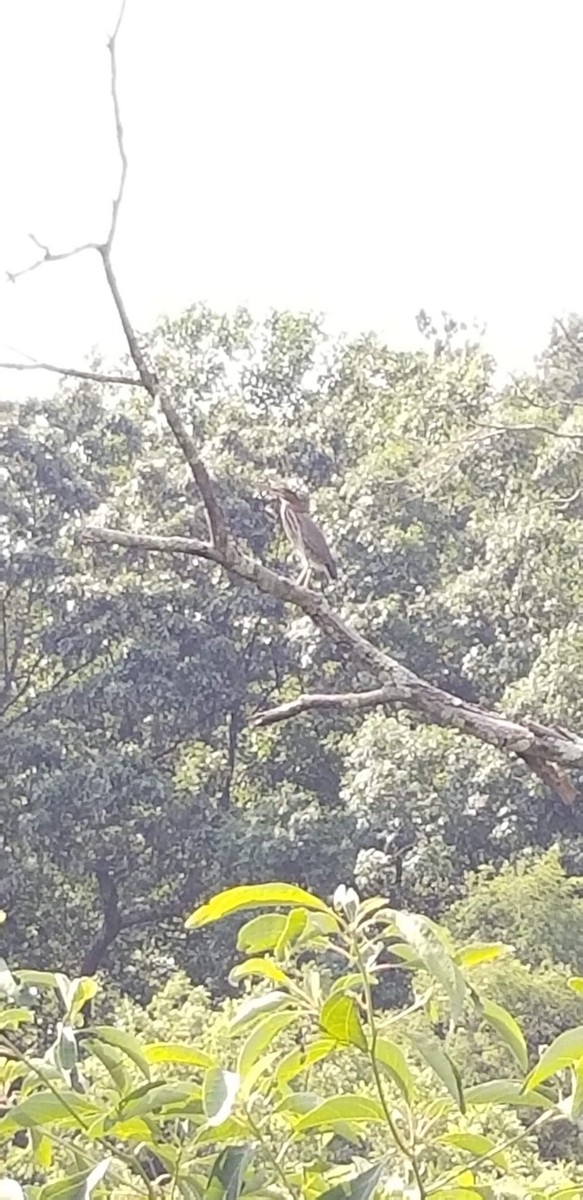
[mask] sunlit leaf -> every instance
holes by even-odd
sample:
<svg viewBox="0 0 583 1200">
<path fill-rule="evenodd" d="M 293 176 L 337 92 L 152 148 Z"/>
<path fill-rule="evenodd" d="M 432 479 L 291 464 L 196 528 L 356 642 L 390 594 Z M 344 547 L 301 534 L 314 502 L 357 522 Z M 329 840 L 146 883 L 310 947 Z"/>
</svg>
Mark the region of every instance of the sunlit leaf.
<svg viewBox="0 0 583 1200">
<path fill-rule="evenodd" d="M 91 1036 L 119 1049 L 131 1059 L 146 1078 L 150 1079 L 150 1069 L 148 1061 L 138 1040 L 132 1035 L 120 1029 L 109 1026 L 94 1026 L 88 1031 Z"/>
<path fill-rule="evenodd" d="M 378 1101 L 373 1098 L 352 1094 L 350 1095 L 340 1095 L 327 1099 L 300 1118 L 295 1127 L 296 1133 L 304 1132 L 310 1129 L 325 1128 L 333 1126 L 342 1120 L 351 1123 L 383 1123 L 386 1119 L 382 1107 Z"/>
<path fill-rule="evenodd" d="M 209 902 L 196 909 L 186 921 L 186 928 L 198 928 L 237 912 L 252 908 L 271 906 L 302 906 L 327 912 L 331 911 L 324 902 L 303 889 L 292 885 L 280 883 L 265 883 L 265 884 L 237 886 L 226 890 L 213 897 Z"/>
<path fill-rule="evenodd" d="M 568 983 L 569 987 L 574 991 L 579 994 L 583 994 L 583 976 L 573 976 L 569 978 Z"/>
<path fill-rule="evenodd" d="M 257 1025 L 253 1029 L 244 1043 L 240 1051 L 237 1066 L 238 1073 L 243 1077 L 256 1060 L 267 1048 L 278 1034 L 296 1020 L 296 1012 L 277 1012 L 269 1015 Z"/>
<path fill-rule="evenodd" d="M 466 1104 L 476 1106 L 491 1104 L 500 1105 L 509 1105 L 521 1107 L 532 1107 L 546 1109 L 554 1107 L 551 1101 L 538 1092 L 524 1092 L 522 1082 L 514 1080 L 496 1079 L 464 1089 Z"/>
<path fill-rule="evenodd" d="M 499 1151 L 494 1152 L 496 1144 L 495 1140 L 478 1133 L 456 1131 L 444 1135 L 438 1140 L 445 1145 L 451 1145 L 479 1157 L 487 1155 L 489 1159 L 503 1170 L 507 1170 L 507 1161 L 503 1152 Z"/>
<path fill-rule="evenodd" d="M 526 1070 L 528 1066 L 528 1052 L 525 1039 L 521 1029 L 515 1018 L 502 1007 L 490 1000 L 480 1000 L 480 1007 L 481 1013 L 488 1024 L 497 1032 L 501 1039 L 510 1049 L 522 1070 Z"/>
<path fill-rule="evenodd" d="M 24 1008 L 14 1008 L 3 1009 L 0 1013 L 0 1029 L 16 1028 L 21 1024 L 34 1021 L 34 1015 L 31 1010 Z"/>
<path fill-rule="evenodd" d="M 403 1053 L 399 1047 L 383 1037 L 377 1037 L 375 1044 L 375 1057 L 395 1083 L 405 1098 L 409 1103 L 414 1090 L 414 1082 L 412 1074 Z"/>
<path fill-rule="evenodd" d="M 143 1048 L 143 1057 L 150 1064 L 165 1063 L 184 1064 L 204 1068 L 214 1065 L 214 1060 L 208 1053 L 195 1047 L 179 1043 L 171 1043 L 159 1042 L 146 1044 Z"/>
<path fill-rule="evenodd" d="M 275 953 L 277 958 L 283 958 L 287 949 L 297 942 L 305 930 L 308 922 L 308 911 L 304 908 L 295 908 L 287 915 L 286 922 L 275 947 Z"/>
<path fill-rule="evenodd" d="M 229 978 L 230 983 L 234 983 L 250 975 L 256 975 L 277 983 L 283 983 L 287 984 L 290 982 L 289 978 L 283 970 L 275 963 L 269 959 L 255 957 L 235 966 L 230 973 Z"/>
<path fill-rule="evenodd" d="M 320 1015 L 320 1025 L 324 1032 L 341 1044 L 352 1044 L 363 1050 L 367 1050 L 367 1042 L 360 1018 L 358 1008 L 354 999 L 348 995 L 336 994 L 329 997 L 323 1005 Z"/>
<path fill-rule="evenodd" d="M 281 1060 L 276 1071 L 277 1080 L 279 1084 L 288 1082 L 313 1064 L 327 1057 L 338 1048 L 337 1042 L 330 1038 L 320 1038 L 310 1043 L 296 1048 Z"/>
<path fill-rule="evenodd" d="M 572 1065 L 583 1056 L 583 1027 L 576 1027 L 559 1035 L 543 1053 L 538 1063 L 529 1074 L 524 1085 L 524 1089 L 527 1093 L 538 1087 L 538 1085 L 558 1072 Z"/>
<path fill-rule="evenodd" d="M 479 942 L 469 944 L 458 951 L 455 957 L 458 964 L 462 969 L 467 969 L 485 962 L 493 961 L 510 952 L 512 948 L 503 943 L 486 943 Z"/>
<path fill-rule="evenodd" d="M 42 1090 L 35 1093 L 11 1108 L 0 1121 L 0 1137 L 12 1136 L 18 1129 L 42 1126 L 53 1122 L 71 1127 L 82 1127 L 100 1113 L 98 1107 L 90 1102 L 86 1098 L 71 1090 L 64 1090 L 58 1093 Z"/>
</svg>

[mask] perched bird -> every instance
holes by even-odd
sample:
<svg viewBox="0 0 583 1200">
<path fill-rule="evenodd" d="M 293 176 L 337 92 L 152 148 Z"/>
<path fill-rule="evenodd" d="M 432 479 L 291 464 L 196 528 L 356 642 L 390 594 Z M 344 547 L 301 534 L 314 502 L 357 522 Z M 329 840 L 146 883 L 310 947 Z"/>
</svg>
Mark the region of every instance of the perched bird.
<svg viewBox="0 0 583 1200">
<path fill-rule="evenodd" d="M 322 531 L 309 514 L 309 498 L 304 494 L 298 494 L 286 486 L 270 482 L 269 489 L 279 501 L 279 513 L 283 529 L 301 562 L 302 568 L 296 582 L 298 586 L 309 586 L 313 572 L 321 574 L 332 580 L 337 580 L 337 567 Z"/>
</svg>

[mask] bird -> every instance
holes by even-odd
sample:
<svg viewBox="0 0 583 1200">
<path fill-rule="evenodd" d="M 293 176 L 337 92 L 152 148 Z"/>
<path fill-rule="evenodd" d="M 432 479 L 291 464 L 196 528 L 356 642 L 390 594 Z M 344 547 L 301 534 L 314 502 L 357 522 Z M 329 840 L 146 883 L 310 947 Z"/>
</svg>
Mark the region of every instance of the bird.
<svg viewBox="0 0 583 1200">
<path fill-rule="evenodd" d="M 323 533 L 309 513 L 309 497 L 304 493 L 297 493 L 286 485 L 270 481 L 268 485 L 270 492 L 279 500 L 279 514 L 283 529 L 301 562 L 302 566 L 295 585 L 308 587 L 314 573 L 322 574 L 332 581 L 338 578 L 337 566 Z"/>
</svg>

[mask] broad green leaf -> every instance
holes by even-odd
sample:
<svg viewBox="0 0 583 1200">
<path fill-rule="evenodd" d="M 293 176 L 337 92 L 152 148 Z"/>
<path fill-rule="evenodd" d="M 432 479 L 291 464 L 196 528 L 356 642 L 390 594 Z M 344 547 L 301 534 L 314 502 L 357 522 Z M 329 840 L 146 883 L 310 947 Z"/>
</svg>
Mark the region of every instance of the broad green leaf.
<svg viewBox="0 0 583 1200">
<path fill-rule="evenodd" d="M 239 1074 L 214 1066 L 207 1070 L 203 1079 L 202 1098 L 203 1109 L 209 1126 L 214 1127 L 223 1123 L 229 1116 L 237 1095 L 240 1082 Z"/>
<path fill-rule="evenodd" d="M 109 1167 L 110 1159 L 105 1159 L 91 1169 L 68 1176 L 44 1186 L 40 1193 L 40 1200 L 88 1200 L 93 1190 L 103 1179 Z"/>
<path fill-rule="evenodd" d="M 119 1049 L 131 1059 L 146 1078 L 150 1079 L 150 1067 L 142 1047 L 137 1039 L 132 1035 L 122 1030 L 109 1026 L 95 1026 L 88 1030 L 89 1035 Z"/>
<path fill-rule="evenodd" d="M 375 1044 L 375 1057 L 393 1080 L 405 1098 L 409 1103 L 414 1091 L 414 1082 L 412 1074 L 403 1053 L 399 1047 L 383 1037 L 377 1037 Z"/>
<path fill-rule="evenodd" d="M 528 1067 L 528 1053 L 525 1038 L 517 1021 L 506 1009 L 490 1000 L 481 1000 L 479 1006 L 484 1019 L 498 1034 L 503 1042 L 508 1046 L 522 1070 L 526 1071 Z"/>
<path fill-rule="evenodd" d="M 450 1001 L 453 1018 L 457 1021 L 461 1019 L 466 991 L 466 984 L 462 974 L 447 949 L 434 924 L 424 917 L 406 912 L 396 912 L 395 923 L 401 935 L 419 958 L 428 972 L 440 985 L 445 991 Z"/>
<path fill-rule="evenodd" d="M 320 1025 L 324 1032 L 340 1043 L 353 1045 L 363 1050 L 367 1050 L 367 1042 L 360 1018 L 357 1005 L 354 999 L 347 995 L 337 994 L 328 997 L 321 1010 L 319 1021 Z"/>
<path fill-rule="evenodd" d="M 132 1084 L 124 1066 L 126 1059 L 120 1050 L 93 1039 L 84 1039 L 83 1046 L 100 1061 L 110 1075 L 118 1091 L 122 1095 L 129 1090 Z"/>
<path fill-rule="evenodd" d="M 538 1063 L 528 1075 L 524 1085 L 524 1091 L 529 1092 L 538 1087 L 538 1085 L 559 1071 L 571 1066 L 583 1056 L 583 1027 L 576 1027 L 558 1036 L 543 1053 Z"/>
<path fill-rule="evenodd" d="M 214 1060 L 208 1053 L 195 1047 L 179 1043 L 171 1043 L 160 1042 L 147 1044 L 143 1048 L 143 1056 L 150 1065 L 161 1063 L 185 1064 L 206 1069 L 214 1064 Z"/>
<path fill-rule="evenodd" d="M 229 1146 L 219 1154 L 214 1164 L 204 1195 L 210 1200 L 237 1200 L 241 1192 L 244 1172 L 252 1156 L 252 1149 L 247 1146 Z"/>
<path fill-rule="evenodd" d="M 468 1152 L 475 1156 L 483 1156 L 487 1154 L 490 1160 L 503 1170 L 508 1170 L 506 1157 L 502 1151 L 495 1151 L 496 1141 L 479 1133 L 463 1132 L 452 1132 L 442 1136 L 439 1140 L 443 1145 L 451 1145 Z"/>
<path fill-rule="evenodd" d="M 257 975 L 276 983 L 290 984 L 289 978 L 283 970 L 275 963 L 269 959 L 255 957 L 234 967 L 230 973 L 229 980 L 232 983 L 236 983 L 241 979 L 251 975 Z"/>
<path fill-rule="evenodd" d="M 278 990 L 273 990 L 258 996 L 252 997 L 242 1003 L 232 1019 L 229 1026 L 231 1031 L 237 1030 L 250 1021 L 260 1017 L 266 1012 L 290 1006 L 291 1002 L 289 995 L 285 992 Z"/>
<path fill-rule="evenodd" d="M 254 1027 L 244 1043 L 240 1051 L 237 1066 L 237 1070 L 240 1076 L 244 1076 L 254 1063 L 263 1053 L 280 1032 L 296 1021 L 296 1012 L 277 1012 L 271 1014 Z"/>
<path fill-rule="evenodd" d="M 503 943 L 478 943 L 471 943 L 460 949 L 455 956 L 458 964 L 462 969 L 467 969 L 485 962 L 492 961 L 511 951 L 512 948 Z"/>
<path fill-rule="evenodd" d="M 82 1010 L 88 1001 L 94 998 L 99 991 L 99 985 L 95 979 L 91 977 L 81 977 L 71 981 L 67 1010 L 69 1023 L 73 1023 L 76 1017 Z"/>
<path fill-rule="evenodd" d="M 138 1117 L 142 1117 L 148 1114 L 173 1105 L 184 1104 L 194 1100 L 198 1102 L 200 1095 L 200 1089 L 187 1081 L 182 1082 L 176 1081 L 168 1084 L 161 1080 L 147 1083 L 136 1089 L 123 1099 L 118 1108 L 119 1117 L 125 1121 Z"/>
<path fill-rule="evenodd" d="M 363 978 L 360 972 L 352 972 L 336 979 L 330 989 L 330 995 L 350 990 L 355 991 L 360 990 L 362 993 L 363 985 Z M 376 982 L 370 975 L 368 979 L 370 983 Z"/>
<path fill-rule="evenodd" d="M 327 1057 L 337 1049 L 337 1042 L 329 1038 L 321 1038 L 295 1049 L 281 1060 L 276 1071 L 276 1077 L 279 1084 L 288 1082 L 313 1064 Z"/>
<path fill-rule="evenodd" d="M 579 994 L 583 994 L 583 976 L 574 976 L 569 978 L 568 983 L 569 987 L 574 991 Z"/>
<path fill-rule="evenodd" d="M 21 1024 L 34 1021 L 34 1015 L 32 1011 L 22 1007 L 18 1008 L 14 1007 L 5 1009 L 0 1012 L 0 1030 L 10 1028 L 16 1028 Z"/>
<path fill-rule="evenodd" d="M 19 969 L 15 973 L 20 984 L 27 987 L 46 988 L 53 990 L 57 988 L 57 981 L 55 973 L 35 970 L 31 969 Z"/>
<path fill-rule="evenodd" d="M 46 1171 L 52 1166 L 53 1158 L 53 1145 L 50 1138 L 37 1130 L 34 1129 L 30 1131 L 33 1154 L 32 1153 L 33 1163 L 44 1171 Z"/>
<path fill-rule="evenodd" d="M 450 1095 L 462 1113 L 465 1112 L 464 1092 L 460 1075 L 458 1068 L 450 1057 L 442 1048 L 439 1043 L 422 1038 L 412 1036 L 411 1041 L 425 1061 L 445 1086 Z"/>
<path fill-rule="evenodd" d="M 305 908 L 293 909 L 287 916 L 286 922 L 275 947 L 275 951 L 276 957 L 282 959 L 287 948 L 295 943 L 305 931 L 308 920 L 308 913 Z"/>
<path fill-rule="evenodd" d="M 501 1105 L 511 1105 L 521 1107 L 532 1107 L 548 1109 L 553 1107 L 553 1103 L 539 1092 L 524 1093 L 521 1081 L 514 1080 L 496 1079 L 465 1089 L 465 1096 L 466 1104 L 477 1106 L 490 1104 Z"/>
<path fill-rule="evenodd" d="M 350 1180 L 336 1185 L 320 1194 L 319 1200 L 370 1200 L 374 1193 L 383 1173 L 383 1164 L 373 1167 Z"/>
<path fill-rule="evenodd" d="M 355 1094 L 350 1095 L 339 1095 L 325 1100 L 300 1118 L 295 1127 L 296 1134 L 305 1132 L 310 1129 L 324 1129 L 343 1121 L 350 1123 L 383 1123 L 386 1119 L 381 1105 L 376 1099 Z"/>
<path fill-rule="evenodd" d="M 255 1091 L 258 1083 L 261 1078 L 267 1074 L 270 1076 L 267 1082 L 267 1090 L 270 1090 L 273 1084 L 273 1070 L 274 1064 L 277 1058 L 277 1051 L 270 1051 L 257 1059 L 246 1071 L 242 1077 L 239 1092 L 239 1096 L 245 1104 Z"/>
<path fill-rule="evenodd" d="M 0 1121 L 0 1137 L 13 1135 L 18 1129 L 41 1126 L 52 1122 L 74 1127 L 83 1127 L 96 1117 L 100 1111 L 97 1106 L 89 1102 L 86 1098 L 71 1090 L 63 1090 L 57 1095 L 50 1091 L 38 1091 L 10 1109 Z"/>
<path fill-rule="evenodd" d="M 239 931 L 237 939 L 237 949 L 242 952 L 255 954 L 274 949 L 286 924 L 286 916 L 278 913 L 270 913 L 258 916 L 245 923 Z"/>
<path fill-rule="evenodd" d="M 274 882 L 262 884 L 237 886 L 226 890 L 213 897 L 209 902 L 196 909 L 186 921 L 186 928 L 199 928 L 230 915 L 247 909 L 268 906 L 302 906 L 330 913 L 328 906 L 318 898 L 301 888 L 292 885 Z"/>
</svg>

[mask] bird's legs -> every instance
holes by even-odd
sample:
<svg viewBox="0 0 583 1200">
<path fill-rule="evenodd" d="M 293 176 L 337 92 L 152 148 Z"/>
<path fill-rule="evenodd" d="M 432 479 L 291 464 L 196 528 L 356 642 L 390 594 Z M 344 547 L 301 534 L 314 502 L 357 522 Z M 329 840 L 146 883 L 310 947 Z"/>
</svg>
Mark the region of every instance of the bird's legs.
<svg viewBox="0 0 583 1200">
<path fill-rule="evenodd" d="M 296 581 L 296 586 L 305 587 L 309 587 L 312 575 L 312 570 L 307 562 L 303 567 Z"/>
</svg>

